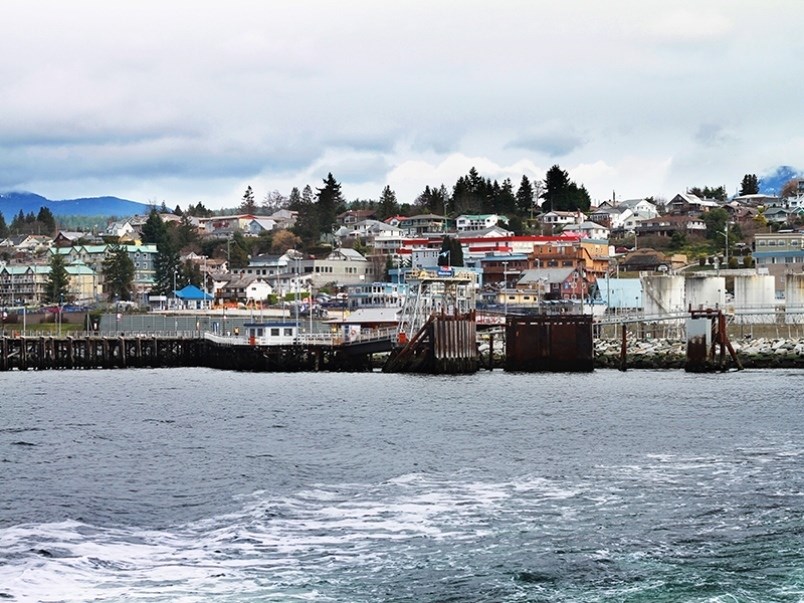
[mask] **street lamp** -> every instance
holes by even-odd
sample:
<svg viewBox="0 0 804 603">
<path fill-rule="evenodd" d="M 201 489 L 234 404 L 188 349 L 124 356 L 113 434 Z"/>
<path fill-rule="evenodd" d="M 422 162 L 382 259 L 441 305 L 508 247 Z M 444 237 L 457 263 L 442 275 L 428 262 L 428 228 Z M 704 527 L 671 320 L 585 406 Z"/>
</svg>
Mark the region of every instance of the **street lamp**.
<svg viewBox="0 0 804 603">
<path fill-rule="evenodd" d="M 503 286 L 502 290 L 504 299 L 504 315 L 507 316 L 508 303 L 507 288 L 507 275 L 508 273 L 507 268 L 508 262 L 506 261 L 502 261 L 503 269 Z"/>
</svg>

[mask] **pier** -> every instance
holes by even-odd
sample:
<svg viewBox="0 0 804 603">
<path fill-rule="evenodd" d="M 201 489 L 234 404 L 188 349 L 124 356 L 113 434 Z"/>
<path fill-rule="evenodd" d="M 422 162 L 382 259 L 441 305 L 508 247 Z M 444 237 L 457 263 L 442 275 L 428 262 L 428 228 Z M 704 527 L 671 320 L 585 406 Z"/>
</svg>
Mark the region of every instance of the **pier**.
<svg viewBox="0 0 804 603">
<path fill-rule="evenodd" d="M 396 339 L 396 329 L 385 329 L 365 333 L 348 341 L 334 335 L 300 335 L 281 345 L 260 345 L 246 337 L 217 335 L 212 333 L 164 334 L 109 337 L 89 334 L 64 337 L 0 337 L 0 371 L 24 370 L 149 368 L 202 367 L 228 370 L 293 372 L 298 371 L 367 371 L 373 368 L 372 355 L 390 351 Z"/>
</svg>

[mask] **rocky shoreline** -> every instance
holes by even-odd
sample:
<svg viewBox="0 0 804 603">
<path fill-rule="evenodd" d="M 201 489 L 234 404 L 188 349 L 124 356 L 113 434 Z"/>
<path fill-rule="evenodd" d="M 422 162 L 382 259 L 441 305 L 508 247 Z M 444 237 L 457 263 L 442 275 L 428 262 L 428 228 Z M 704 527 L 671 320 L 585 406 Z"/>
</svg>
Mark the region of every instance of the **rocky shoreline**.
<svg viewBox="0 0 804 603">
<path fill-rule="evenodd" d="M 744 368 L 804 368 L 804 339 L 766 338 L 743 338 L 730 341 Z M 684 369 L 687 343 L 681 340 L 665 340 L 659 339 L 639 340 L 628 338 L 627 343 L 626 368 L 631 369 L 647 368 L 652 369 Z M 612 340 L 594 340 L 595 366 L 599 368 L 620 368 L 621 342 Z"/>
<path fill-rule="evenodd" d="M 753 338 L 748 337 L 731 340 L 732 345 L 743 367 L 757 369 L 780 368 L 804 368 L 804 338 Z M 630 335 L 627 340 L 626 369 L 684 369 L 686 360 L 686 340 L 652 339 L 638 339 Z M 595 368 L 612 368 L 619 369 L 621 364 L 621 341 L 610 339 L 595 339 L 594 344 Z M 494 351 L 494 367 L 502 367 L 504 360 L 504 351 L 498 342 Z M 479 346 L 481 358 L 488 359 L 488 342 L 482 342 Z M 728 358 L 729 366 L 732 367 L 731 359 Z"/>
</svg>

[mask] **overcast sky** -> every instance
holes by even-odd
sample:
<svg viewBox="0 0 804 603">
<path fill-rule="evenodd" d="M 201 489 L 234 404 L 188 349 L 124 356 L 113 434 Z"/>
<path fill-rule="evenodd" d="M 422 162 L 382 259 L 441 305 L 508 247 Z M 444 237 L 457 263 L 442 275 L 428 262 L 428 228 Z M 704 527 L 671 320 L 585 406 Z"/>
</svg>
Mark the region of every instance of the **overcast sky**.
<svg viewBox="0 0 804 603">
<path fill-rule="evenodd" d="M 670 197 L 690 186 L 724 186 L 733 194 L 745 173 L 763 174 L 782 164 L 804 167 L 804 115 L 801 91 L 804 80 L 804 4 L 799 0 L 718 0 L 404 1 L 156 1 L 4 0 L 0 5 L 0 78 L 0 191 L 27 190 L 55 199 L 108 194 L 144 202 L 165 202 L 171 207 L 200 201 L 212 208 L 237 206 L 248 184 L 259 201 L 272 189 L 287 194 L 293 186 L 320 186 L 329 171 L 342 183 L 346 198 L 376 198 L 388 183 L 402 202 L 412 201 L 426 185 L 451 185 L 472 166 L 491 179 L 543 179 L 547 168 L 557 163 L 596 200 L 650 196 Z"/>
</svg>

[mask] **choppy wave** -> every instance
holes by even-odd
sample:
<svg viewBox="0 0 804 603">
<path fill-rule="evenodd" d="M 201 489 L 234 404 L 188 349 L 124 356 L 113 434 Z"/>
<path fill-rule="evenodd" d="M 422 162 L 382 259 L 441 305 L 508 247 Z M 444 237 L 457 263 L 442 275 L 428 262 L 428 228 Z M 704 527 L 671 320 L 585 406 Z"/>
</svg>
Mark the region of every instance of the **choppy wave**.
<svg viewBox="0 0 804 603">
<path fill-rule="evenodd" d="M 115 601 L 131 599 L 151 601 L 551 601 L 800 601 L 804 594 L 802 493 L 782 484 L 752 500 L 720 498 L 722 487 L 745 475 L 743 461 L 758 452 L 747 451 L 735 460 L 699 457 L 660 457 L 646 460 L 645 466 L 601 466 L 596 474 L 569 479 L 526 476 L 502 484 L 426 474 L 406 474 L 381 483 L 318 484 L 284 497 L 260 491 L 238 498 L 234 511 L 168 529 L 104 528 L 73 521 L 9 527 L 0 531 L 0 594 L 15 601 Z M 783 463 L 799 458 L 799 450 L 764 452 Z"/>
<path fill-rule="evenodd" d="M 804 486 L 800 373 L 689 377 L 668 373 L 603 373 L 590 376 L 483 374 L 462 379 L 367 375 L 247 375 L 177 370 L 21 375 L 6 375 L 18 395 L 2 399 L 4 424 L 0 437 L 0 600 L 63 603 L 254 601 L 542 603 L 598 602 L 789 603 L 804 601 Z M 164 395 L 167 377 L 184 386 Z M 42 399 L 38 391 L 59 391 L 59 400 Z"/>
</svg>

